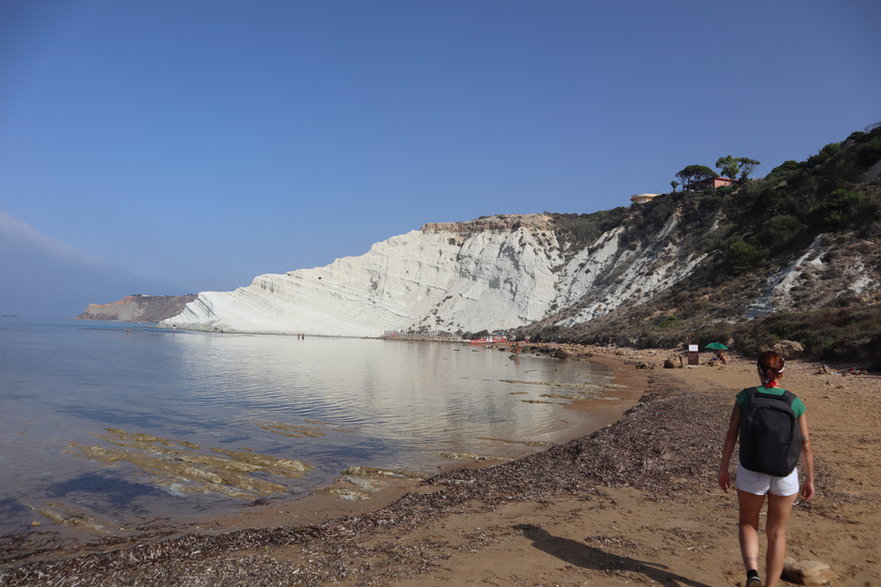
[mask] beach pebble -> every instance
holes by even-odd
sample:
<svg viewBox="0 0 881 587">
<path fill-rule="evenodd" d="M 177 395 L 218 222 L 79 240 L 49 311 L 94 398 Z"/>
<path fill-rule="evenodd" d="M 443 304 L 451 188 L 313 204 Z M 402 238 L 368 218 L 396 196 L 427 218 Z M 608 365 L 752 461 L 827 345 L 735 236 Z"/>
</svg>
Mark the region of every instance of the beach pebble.
<svg viewBox="0 0 881 587">
<path fill-rule="evenodd" d="M 798 561 L 788 556 L 784 564 L 784 570 L 782 576 L 786 581 L 801 585 L 824 585 L 831 584 L 837 577 L 828 564 L 823 562 L 814 560 Z"/>
</svg>

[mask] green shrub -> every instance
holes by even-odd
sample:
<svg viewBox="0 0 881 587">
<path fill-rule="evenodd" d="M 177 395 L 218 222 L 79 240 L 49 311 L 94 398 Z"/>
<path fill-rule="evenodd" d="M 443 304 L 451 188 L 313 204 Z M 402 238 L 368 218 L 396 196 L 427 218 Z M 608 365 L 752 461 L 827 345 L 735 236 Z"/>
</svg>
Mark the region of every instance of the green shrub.
<svg viewBox="0 0 881 587">
<path fill-rule="evenodd" d="M 844 189 L 837 189 L 811 210 L 808 215 L 811 225 L 817 230 L 822 232 L 839 230 L 845 227 L 855 206 L 860 202 L 862 196 Z"/>
<path fill-rule="evenodd" d="M 881 133 L 872 138 L 857 147 L 855 158 L 857 164 L 864 167 L 869 167 L 881 160 Z"/>
<path fill-rule="evenodd" d="M 673 315 L 668 316 L 661 319 L 658 324 L 658 328 L 665 329 L 677 326 L 682 323 L 682 319 L 677 316 L 678 315 L 673 314 Z"/>
<path fill-rule="evenodd" d="M 841 143 L 835 142 L 826 145 L 820 152 L 820 154 L 828 158 L 837 153 L 841 146 Z"/>
<path fill-rule="evenodd" d="M 590 214 L 566 214 L 550 213 L 556 225 L 559 238 L 564 242 L 570 245 L 570 248 L 579 250 L 591 244 L 600 236 L 624 222 L 629 214 L 628 208 L 620 207 L 611 210 L 597 212 Z"/>
<path fill-rule="evenodd" d="M 796 340 L 804 346 L 807 353 L 816 359 L 839 363 L 853 363 L 863 367 L 881 368 L 881 305 L 875 304 L 868 306 L 833 307 L 803 312 L 787 312 L 766 317 L 739 326 L 734 336 L 739 340 L 738 349 L 752 355 L 768 348 L 780 339 Z"/>
<path fill-rule="evenodd" d="M 800 236 L 806 226 L 802 221 L 795 217 L 790 215 L 776 215 L 763 222 L 760 227 L 756 240 L 766 246 L 774 253 L 785 249 L 789 243 Z"/>
<path fill-rule="evenodd" d="M 729 269 L 729 271 L 736 275 L 741 274 L 755 268 L 757 262 L 766 257 L 769 251 L 766 248 L 754 245 L 744 241 L 739 235 L 729 240 L 726 244 L 726 258 Z"/>
</svg>

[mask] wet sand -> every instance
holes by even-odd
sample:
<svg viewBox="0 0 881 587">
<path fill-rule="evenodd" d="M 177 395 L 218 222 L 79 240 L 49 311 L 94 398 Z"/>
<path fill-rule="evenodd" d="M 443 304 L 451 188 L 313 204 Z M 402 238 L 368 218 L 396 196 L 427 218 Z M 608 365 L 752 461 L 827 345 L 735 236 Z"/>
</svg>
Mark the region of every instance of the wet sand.
<svg viewBox="0 0 881 587">
<path fill-rule="evenodd" d="M 146 536 L 134 543 L 105 545 L 101 552 L 9 563 L 0 570 L 0 584 L 92 585 L 129 584 L 236 585 L 327 584 L 427 585 L 470 582 L 513 585 L 660 583 L 686 585 L 735 585 L 742 581 L 736 535 L 735 496 L 720 492 L 715 483 L 719 452 L 734 393 L 755 382 L 753 361 L 736 360 L 728 366 L 679 369 L 635 369 L 636 362 L 661 362 L 670 352 L 580 348 L 615 369 L 617 383 L 627 386 L 618 405 L 605 407 L 613 423 L 593 433 L 512 462 L 447 470 L 423 482 L 408 480 L 388 487 L 370 501 L 345 504 L 322 495 L 299 503 L 256 508 L 254 514 L 213 520 L 208 525 L 190 526 L 188 533 Z M 818 365 L 790 360 L 785 384 L 807 402 L 817 460 L 817 497 L 796 507 L 790 529 L 790 553 L 798 560 L 816 559 L 830 564 L 844 585 L 881 585 L 879 465 L 881 433 L 877 427 L 881 378 L 865 375 L 816 374 Z M 642 399 L 620 417 L 628 404 L 638 395 Z"/>
</svg>

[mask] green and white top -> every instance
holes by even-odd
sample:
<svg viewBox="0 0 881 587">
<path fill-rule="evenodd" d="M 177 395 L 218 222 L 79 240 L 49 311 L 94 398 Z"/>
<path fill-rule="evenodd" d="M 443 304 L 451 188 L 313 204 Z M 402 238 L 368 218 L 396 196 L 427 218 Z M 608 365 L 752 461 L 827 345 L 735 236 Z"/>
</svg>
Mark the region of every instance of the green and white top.
<svg viewBox="0 0 881 587">
<path fill-rule="evenodd" d="M 736 405 L 740 406 L 742 411 L 746 411 L 748 407 L 749 397 L 749 387 L 738 393 L 735 400 Z M 757 386 L 758 393 L 775 396 L 782 396 L 786 390 L 784 388 L 773 386 L 769 387 L 763 386 Z M 793 400 L 791 407 L 797 419 L 806 412 L 806 407 L 803 401 L 796 396 Z"/>
</svg>

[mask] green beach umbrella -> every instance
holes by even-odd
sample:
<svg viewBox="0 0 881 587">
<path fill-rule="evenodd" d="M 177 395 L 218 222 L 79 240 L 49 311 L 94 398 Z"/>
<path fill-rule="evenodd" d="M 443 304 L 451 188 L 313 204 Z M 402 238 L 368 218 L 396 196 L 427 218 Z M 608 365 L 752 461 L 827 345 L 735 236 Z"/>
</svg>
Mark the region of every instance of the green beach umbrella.
<svg viewBox="0 0 881 587">
<path fill-rule="evenodd" d="M 704 349 L 719 350 L 728 350 L 727 346 L 721 343 L 717 342 L 713 342 L 706 345 Z"/>
</svg>

